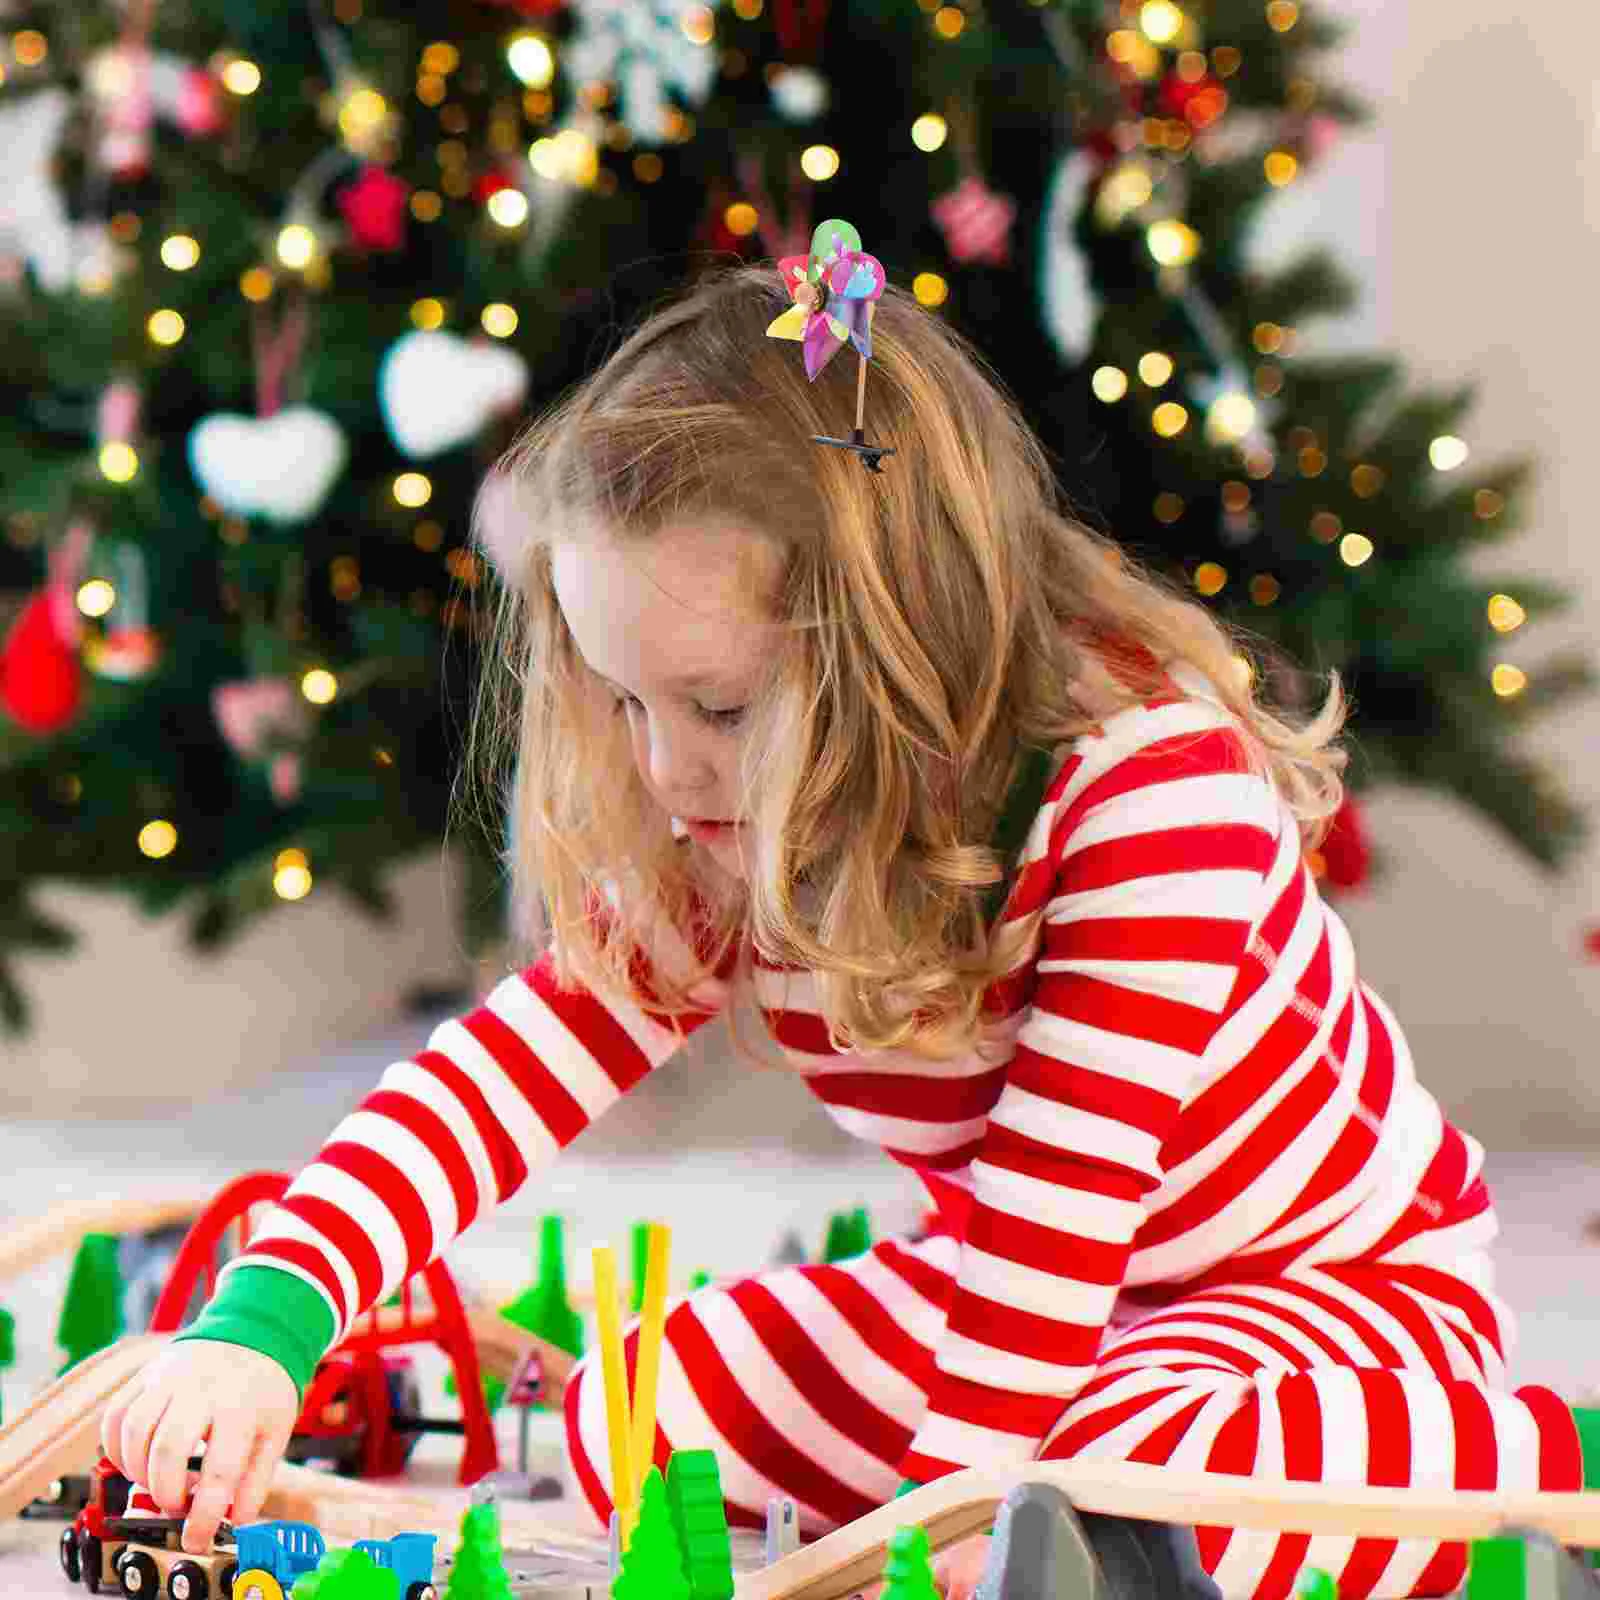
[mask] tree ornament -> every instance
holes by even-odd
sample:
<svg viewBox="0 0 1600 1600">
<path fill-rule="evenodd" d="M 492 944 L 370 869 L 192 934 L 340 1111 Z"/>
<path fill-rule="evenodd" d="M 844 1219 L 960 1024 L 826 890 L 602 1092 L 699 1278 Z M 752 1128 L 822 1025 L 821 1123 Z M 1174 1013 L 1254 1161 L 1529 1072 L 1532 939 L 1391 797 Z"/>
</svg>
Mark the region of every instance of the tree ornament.
<svg viewBox="0 0 1600 1600">
<path fill-rule="evenodd" d="M 215 79 L 207 72 L 172 54 L 151 52 L 136 27 L 121 40 L 93 54 L 85 65 L 84 80 L 94 118 L 96 165 L 114 177 L 133 180 L 149 170 L 152 126 L 157 117 L 193 137 L 217 133 L 223 124 L 222 99 Z"/>
<path fill-rule="evenodd" d="M 54 154 L 73 102 L 65 89 L 52 85 L 28 94 L 0 101 L 0 149 L 6 152 L 6 181 L 0 185 L 0 251 L 21 255 L 31 268 L 39 287 L 52 294 L 68 288 L 90 260 L 100 264 L 104 257 L 104 225 L 97 222 L 72 223 L 51 171 Z"/>
<path fill-rule="evenodd" d="M 85 566 L 92 535 L 88 524 L 78 522 L 70 527 L 50 557 L 47 584 L 25 604 L 0 649 L 0 705 L 16 724 L 31 733 L 46 735 L 68 726 L 78 714 L 82 693 L 82 667 L 79 650 L 83 627 L 76 603 L 76 591 Z"/>
<path fill-rule="evenodd" d="M 226 743 L 242 760 L 266 766 L 271 793 L 280 805 L 290 805 L 300 794 L 302 764 L 300 750 L 311 730 L 312 713 L 294 684 L 283 677 L 264 677 L 218 684 L 212 694 L 213 715 Z"/>
<path fill-rule="evenodd" d="M 969 175 L 953 190 L 940 197 L 932 207 L 932 217 L 945 236 L 946 246 L 953 260 L 963 264 L 978 263 L 1001 266 L 1008 264 L 1010 230 L 1016 214 L 1016 206 L 1013 200 L 992 190 L 976 175 Z"/>
<path fill-rule="evenodd" d="M 386 252 L 399 250 L 405 241 L 411 187 L 402 179 L 376 163 L 366 163 L 356 180 L 340 189 L 336 198 L 354 242 L 364 249 Z"/>
<path fill-rule="evenodd" d="M 772 75 L 769 91 L 774 106 L 785 121 L 795 125 L 813 121 L 827 110 L 831 95 L 827 80 L 815 69 L 805 66 L 783 66 Z"/>
<path fill-rule="evenodd" d="M 703 0 L 572 0 L 570 11 L 577 25 L 563 50 L 563 69 L 574 82 L 606 81 L 618 86 L 620 119 L 638 142 L 661 142 L 668 136 L 669 90 L 695 108 L 705 102 L 717 75 L 716 49 L 691 38 L 695 17 L 708 9 Z"/>
<path fill-rule="evenodd" d="M 1092 154 L 1081 148 L 1070 151 L 1059 163 L 1047 190 L 1040 233 L 1039 290 L 1043 320 L 1062 356 L 1073 366 L 1081 364 L 1089 353 L 1101 307 L 1090 279 L 1088 264 L 1076 238 L 1076 228 L 1099 163 Z"/>
<path fill-rule="evenodd" d="M 148 676 L 158 664 L 162 653 L 160 638 L 149 623 L 148 574 L 144 552 L 136 541 L 128 539 L 97 540 L 94 566 L 107 574 L 114 598 L 110 607 L 97 620 L 99 625 L 86 629 L 82 652 L 84 662 L 97 676 L 122 682 L 133 682 Z"/>
<path fill-rule="evenodd" d="M 261 516 L 279 526 L 305 521 L 316 513 L 345 466 L 349 451 L 344 433 L 332 416 L 302 404 L 259 419 L 236 413 L 215 413 L 201 420 L 188 435 L 188 460 L 202 491 L 229 513 L 239 516 Z"/>
<path fill-rule="evenodd" d="M 566 4 L 566 0 L 486 0 L 486 3 L 498 5 L 510 9 L 527 18 L 539 20 L 552 18 L 560 14 Z"/>
<path fill-rule="evenodd" d="M 380 401 L 388 431 L 397 448 L 412 459 L 427 459 L 471 440 L 495 417 L 520 405 L 528 383 L 528 367 L 521 355 L 499 343 L 432 330 L 406 333 L 385 354 L 379 372 Z"/>
</svg>

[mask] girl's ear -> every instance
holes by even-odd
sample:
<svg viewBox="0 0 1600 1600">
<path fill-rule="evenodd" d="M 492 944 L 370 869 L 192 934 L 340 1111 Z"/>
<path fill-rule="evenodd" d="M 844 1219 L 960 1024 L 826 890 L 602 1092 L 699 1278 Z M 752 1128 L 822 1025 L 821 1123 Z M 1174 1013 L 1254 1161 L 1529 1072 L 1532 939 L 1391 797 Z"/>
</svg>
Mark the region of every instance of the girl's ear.
<svg viewBox="0 0 1600 1600">
<path fill-rule="evenodd" d="M 518 517 L 513 482 L 507 474 L 492 469 L 479 486 L 473 510 L 473 537 L 496 568 L 503 583 L 514 586 L 521 572 L 526 544 L 527 523 Z"/>
</svg>

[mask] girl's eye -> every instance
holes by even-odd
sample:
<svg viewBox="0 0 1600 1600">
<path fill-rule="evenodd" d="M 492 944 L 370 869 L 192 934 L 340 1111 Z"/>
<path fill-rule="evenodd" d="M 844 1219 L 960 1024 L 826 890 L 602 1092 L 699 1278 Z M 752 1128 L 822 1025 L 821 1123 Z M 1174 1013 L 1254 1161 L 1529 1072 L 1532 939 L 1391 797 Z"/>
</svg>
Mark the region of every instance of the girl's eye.
<svg viewBox="0 0 1600 1600">
<path fill-rule="evenodd" d="M 702 720 L 715 727 L 726 730 L 737 727 L 747 713 L 747 707 L 740 707 L 724 709 L 714 709 L 696 705 L 696 711 Z M 627 710 L 643 709 L 642 703 L 630 693 L 623 691 L 614 691 L 614 698 L 619 708 Z"/>
</svg>

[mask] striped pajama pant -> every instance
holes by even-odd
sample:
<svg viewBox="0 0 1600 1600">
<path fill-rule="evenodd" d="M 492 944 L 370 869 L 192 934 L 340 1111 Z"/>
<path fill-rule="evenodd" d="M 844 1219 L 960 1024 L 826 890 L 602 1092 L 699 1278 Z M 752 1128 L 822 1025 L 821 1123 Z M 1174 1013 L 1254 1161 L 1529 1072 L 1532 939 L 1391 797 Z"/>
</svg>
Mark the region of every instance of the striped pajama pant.
<svg viewBox="0 0 1600 1600">
<path fill-rule="evenodd" d="M 1131 1461 L 1328 1484 L 1570 1490 L 1582 1487 L 1581 1455 L 1569 1407 L 1545 1387 L 1504 1388 L 1510 1316 L 1492 1293 L 1484 1254 L 1431 1266 L 1413 1238 L 1402 1262 L 1384 1259 L 1290 1269 L 1281 1276 L 1212 1286 L 1156 1308 L 1135 1309 L 1123 1295 L 1091 1380 L 1069 1401 L 1036 1456 Z M 670 1301 L 661 1358 L 654 1462 L 664 1469 L 672 1448 L 715 1450 L 731 1524 L 761 1528 L 769 1495 L 793 1497 L 803 1536 L 818 1537 L 890 1500 L 899 1484 L 898 1464 L 924 1414 L 933 1347 L 943 1327 L 959 1246 L 947 1233 L 912 1243 L 881 1240 L 865 1256 L 836 1264 L 779 1267 Z M 1284 1600 L 1305 1564 L 1328 1570 L 1345 1600 L 1447 1595 L 1464 1579 L 1467 1547 L 1458 1541 L 1369 1539 L 1198 1528 L 1199 1554 L 1227 1600 Z M 565 1399 L 567 1434 L 575 1475 L 603 1527 L 609 1521 L 611 1472 L 602 1379 L 590 1354 L 574 1370 Z M 637 1349 L 637 1319 L 625 1331 L 630 1381 Z"/>
</svg>

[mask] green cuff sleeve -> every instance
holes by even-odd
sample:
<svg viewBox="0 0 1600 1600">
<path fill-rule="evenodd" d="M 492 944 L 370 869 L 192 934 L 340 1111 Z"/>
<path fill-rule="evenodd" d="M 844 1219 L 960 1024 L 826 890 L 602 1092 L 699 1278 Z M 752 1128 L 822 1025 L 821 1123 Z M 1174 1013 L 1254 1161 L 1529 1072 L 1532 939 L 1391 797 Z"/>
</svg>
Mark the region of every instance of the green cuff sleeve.
<svg viewBox="0 0 1600 1600">
<path fill-rule="evenodd" d="M 333 1340 L 336 1320 L 322 1296 L 302 1279 L 269 1265 L 242 1265 L 228 1275 L 193 1324 L 175 1336 L 175 1342 L 202 1338 L 255 1349 L 280 1363 L 291 1376 L 300 1400 L 320 1360 Z"/>
</svg>

